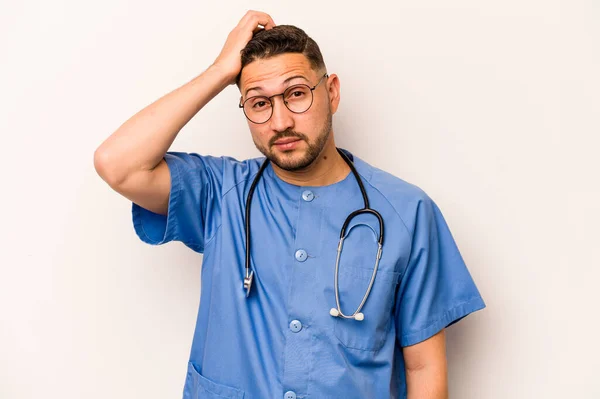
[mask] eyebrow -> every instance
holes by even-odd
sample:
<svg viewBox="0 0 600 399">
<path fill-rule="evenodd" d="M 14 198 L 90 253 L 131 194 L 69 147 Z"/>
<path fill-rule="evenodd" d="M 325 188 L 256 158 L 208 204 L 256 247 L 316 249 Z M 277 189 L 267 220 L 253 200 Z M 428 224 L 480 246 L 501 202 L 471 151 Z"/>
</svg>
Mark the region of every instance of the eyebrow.
<svg viewBox="0 0 600 399">
<path fill-rule="evenodd" d="M 308 81 L 308 80 L 305 76 L 301 75 L 295 75 L 285 79 L 282 83 L 284 84 L 294 79 L 300 78 L 305 80 Z M 263 89 L 262 87 L 258 86 L 256 87 L 252 87 L 245 90 L 244 97 L 247 96 L 248 92 L 252 90 L 262 91 Z"/>
</svg>

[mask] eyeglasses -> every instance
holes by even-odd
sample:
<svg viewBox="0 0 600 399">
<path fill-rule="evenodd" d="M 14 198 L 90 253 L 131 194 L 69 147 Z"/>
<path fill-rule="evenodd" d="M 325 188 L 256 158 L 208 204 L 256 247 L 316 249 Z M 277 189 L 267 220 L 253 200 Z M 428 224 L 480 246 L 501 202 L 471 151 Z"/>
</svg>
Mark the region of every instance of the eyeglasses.
<svg viewBox="0 0 600 399">
<path fill-rule="evenodd" d="M 288 87 L 283 93 L 273 95 L 269 97 L 265 96 L 255 96 L 247 98 L 243 103 L 239 104 L 239 108 L 242 108 L 245 115 L 248 120 L 256 124 L 262 124 L 267 122 L 271 117 L 273 113 L 274 102 L 271 100 L 275 97 L 282 96 L 284 105 L 292 112 L 298 114 L 306 112 L 311 106 L 313 102 L 313 92 L 323 79 L 329 76 L 325 73 L 321 78 L 316 85 L 311 88 L 305 84 L 299 84 Z"/>
</svg>

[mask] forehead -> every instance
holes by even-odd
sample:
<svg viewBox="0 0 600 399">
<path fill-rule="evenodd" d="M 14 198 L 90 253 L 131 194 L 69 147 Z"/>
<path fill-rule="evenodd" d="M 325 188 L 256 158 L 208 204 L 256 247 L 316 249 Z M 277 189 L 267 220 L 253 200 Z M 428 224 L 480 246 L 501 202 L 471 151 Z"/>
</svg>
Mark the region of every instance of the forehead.
<svg viewBox="0 0 600 399">
<path fill-rule="evenodd" d="M 291 76 L 300 75 L 305 77 L 310 80 L 314 79 L 315 72 L 312 68 L 307 58 L 303 54 L 291 53 L 287 53 L 264 59 L 258 59 L 248 64 L 243 68 L 240 79 L 240 89 L 243 95 L 248 88 L 260 87 L 265 91 L 272 89 L 278 89 L 286 78 Z"/>
</svg>

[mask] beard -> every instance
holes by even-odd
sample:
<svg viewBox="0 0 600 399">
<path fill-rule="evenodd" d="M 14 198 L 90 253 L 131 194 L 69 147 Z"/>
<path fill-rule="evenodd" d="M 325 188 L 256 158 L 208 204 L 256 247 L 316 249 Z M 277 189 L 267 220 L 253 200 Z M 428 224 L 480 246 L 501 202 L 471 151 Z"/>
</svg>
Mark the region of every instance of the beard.
<svg viewBox="0 0 600 399">
<path fill-rule="evenodd" d="M 313 163 L 321 153 L 329 138 L 332 128 L 332 115 L 330 111 L 314 142 L 310 142 L 308 138 L 305 134 L 288 129 L 273 136 L 268 144 L 268 149 L 258 143 L 253 139 L 256 148 L 270 161 L 282 169 L 288 171 L 296 171 L 304 169 Z M 304 141 L 308 147 L 302 156 L 297 157 L 293 157 L 293 154 L 300 151 L 295 149 L 285 153 L 274 152 L 272 149 L 276 141 L 287 137 L 296 138 Z"/>
</svg>

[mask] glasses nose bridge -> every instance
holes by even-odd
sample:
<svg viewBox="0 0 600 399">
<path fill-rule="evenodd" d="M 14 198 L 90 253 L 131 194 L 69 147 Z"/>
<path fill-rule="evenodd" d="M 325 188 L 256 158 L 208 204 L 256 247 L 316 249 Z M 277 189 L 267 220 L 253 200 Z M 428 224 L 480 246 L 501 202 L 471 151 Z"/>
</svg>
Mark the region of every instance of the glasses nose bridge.
<svg viewBox="0 0 600 399">
<path fill-rule="evenodd" d="M 284 106 L 285 104 L 287 109 L 287 105 L 285 101 L 284 96 L 285 92 L 282 93 L 276 94 L 269 97 L 267 97 L 271 103 L 272 104 L 272 108 L 274 109 L 274 105 L 275 103 L 274 98 L 280 96 L 282 97 L 282 102 L 283 100 Z"/>
<path fill-rule="evenodd" d="M 267 97 L 269 100 L 271 104 L 271 115 L 269 118 L 270 120 L 273 115 L 275 111 L 275 103 L 274 98 L 280 96 L 281 96 L 282 101 L 288 111 L 291 111 L 288 106 L 287 103 L 284 98 L 285 92 L 277 94 Z"/>
</svg>

